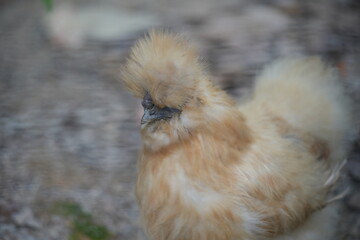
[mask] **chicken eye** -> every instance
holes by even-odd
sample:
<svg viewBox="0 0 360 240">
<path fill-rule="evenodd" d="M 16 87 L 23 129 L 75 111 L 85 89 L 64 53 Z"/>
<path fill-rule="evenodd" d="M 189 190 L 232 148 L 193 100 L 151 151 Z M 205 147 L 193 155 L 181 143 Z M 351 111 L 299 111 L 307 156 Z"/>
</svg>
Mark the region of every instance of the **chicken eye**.
<svg viewBox="0 0 360 240">
<path fill-rule="evenodd" d="M 155 106 L 149 93 L 146 93 L 144 97 L 142 103 L 142 107 L 143 105 L 144 109 L 153 109 L 154 107 Z"/>
<path fill-rule="evenodd" d="M 153 109 L 155 105 L 152 103 L 144 102 L 143 100 L 142 105 L 145 109 Z"/>
</svg>

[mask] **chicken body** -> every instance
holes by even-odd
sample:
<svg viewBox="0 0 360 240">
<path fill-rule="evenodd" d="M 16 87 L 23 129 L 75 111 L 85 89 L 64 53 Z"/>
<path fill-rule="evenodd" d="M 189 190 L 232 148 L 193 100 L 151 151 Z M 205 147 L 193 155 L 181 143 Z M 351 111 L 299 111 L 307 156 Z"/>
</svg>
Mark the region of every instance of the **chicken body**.
<svg viewBox="0 0 360 240">
<path fill-rule="evenodd" d="M 335 183 L 339 163 L 345 158 L 346 148 L 345 136 L 350 124 L 349 105 L 334 71 L 315 58 L 283 59 L 269 66 L 257 79 L 253 95 L 249 100 L 239 106 L 211 82 L 194 49 L 182 38 L 166 33 L 152 32 L 149 36 L 136 44 L 122 72 L 125 84 L 135 96 L 142 98 L 145 111 L 141 128 L 143 146 L 139 161 L 136 194 L 146 232 L 151 240 L 187 240 L 304 239 L 330 239 L 336 222 L 335 207 L 328 205 L 330 188 Z"/>
</svg>

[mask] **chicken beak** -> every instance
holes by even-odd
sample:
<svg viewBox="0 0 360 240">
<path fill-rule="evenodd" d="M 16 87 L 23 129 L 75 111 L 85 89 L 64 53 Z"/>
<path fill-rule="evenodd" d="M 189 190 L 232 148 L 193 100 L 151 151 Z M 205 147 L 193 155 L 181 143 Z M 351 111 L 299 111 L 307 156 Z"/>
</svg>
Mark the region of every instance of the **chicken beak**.
<svg viewBox="0 0 360 240">
<path fill-rule="evenodd" d="M 173 115 L 180 112 L 180 110 L 178 109 L 166 107 L 162 108 L 159 108 L 155 106 L 151 109 L 148 109 L 144 108 L 144 114 L 141 120 L 141 124 L 145 124 L 146 123 L 164 119 L 169 119 L 173 117 Z"/>
</svg>

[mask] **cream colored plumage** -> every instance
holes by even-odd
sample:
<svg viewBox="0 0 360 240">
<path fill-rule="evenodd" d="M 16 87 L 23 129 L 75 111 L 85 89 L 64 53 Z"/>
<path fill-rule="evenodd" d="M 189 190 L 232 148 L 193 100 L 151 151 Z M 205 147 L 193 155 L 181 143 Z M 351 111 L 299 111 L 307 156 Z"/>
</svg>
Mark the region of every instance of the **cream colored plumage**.
<svg viewBox="0 0 360 240">
<path fill-rule="evenodd" d="M 146 233 L 152 240 L 234 240 L 257 239 L 300 240 L 331 239 L 336 221 L 336 210 L 334 205 L 329 203 L 329 194 L 346 153 L 347 145 L 345 138 L 350 125 L 349 105 L 334 71 L 326 66 L 318 58 L 301 58 L 280 60 L 267 67 L 256 81 L 253 95 L 248 101 L 237 106 L 228 95 L 212 83 L 194 49 L 182 37 L 162 32 L 151 32 L 148 37 L 139 41 L 133 48 L 130 56 L 122 71 L 122 78 L 129 90 L 137 97 L 142 98 L 145 111 L 141 128 L 143 145 L 140 157 L 136 193 Z"/>
</svg>

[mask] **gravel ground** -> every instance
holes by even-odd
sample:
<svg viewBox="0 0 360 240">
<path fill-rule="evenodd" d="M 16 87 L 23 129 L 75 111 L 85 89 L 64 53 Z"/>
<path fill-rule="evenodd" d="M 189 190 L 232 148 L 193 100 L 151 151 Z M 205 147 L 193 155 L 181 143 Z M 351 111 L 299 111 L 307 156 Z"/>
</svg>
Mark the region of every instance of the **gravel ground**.
<svg viewBox="0 0 360 240">
<path fill-rule="evenodd" d="M 146 239 L 139 226 L 138 212 L 133 193 L 136 170 L 136 156 L 141 142 L 138 131 L 140 110 L 139 102 L 124 91 L 118 80 L 118 69 L 134 40 L 150 27 L 163 27 L 185 34 L 200 50 L 201 55 L 207 60 L 215 81 L 236 98 L 244 97 L 250 91 L 253 78 L 263 65 L 280 56 L 318 54 L 339 68 L 342 78 L 354 103 L 354 116 L 359 127 L 360 105 L 360 3 L 355 0 L 304 1 L 288 0 L 260 1 L 241 0 L 209 1 L 195 0 L 175 1 L 153 0 L 122 1 L 110 0 L 99 1 L 89 0 L 65 1 L 58 5 L 48 14 L 38 0 L 1 0 L 0 5 L 0 232 L 0 240 L 125 239 L 142 240 Z M 360 240 L 360 140 L 357 136 L 358 128 L 354 127 L 353 137 L 354 143 L 344 174 L 345 183 L 352 188 L 345 200 L 338 240 Z M 84 230 L 78 229 L 76 222 L 85 219 L 86 224 L 104 229 L 110 234 L 95 238 Z M 54 206 L 69 210 L 66 214 L 58 212 Z"/>
</svg>

